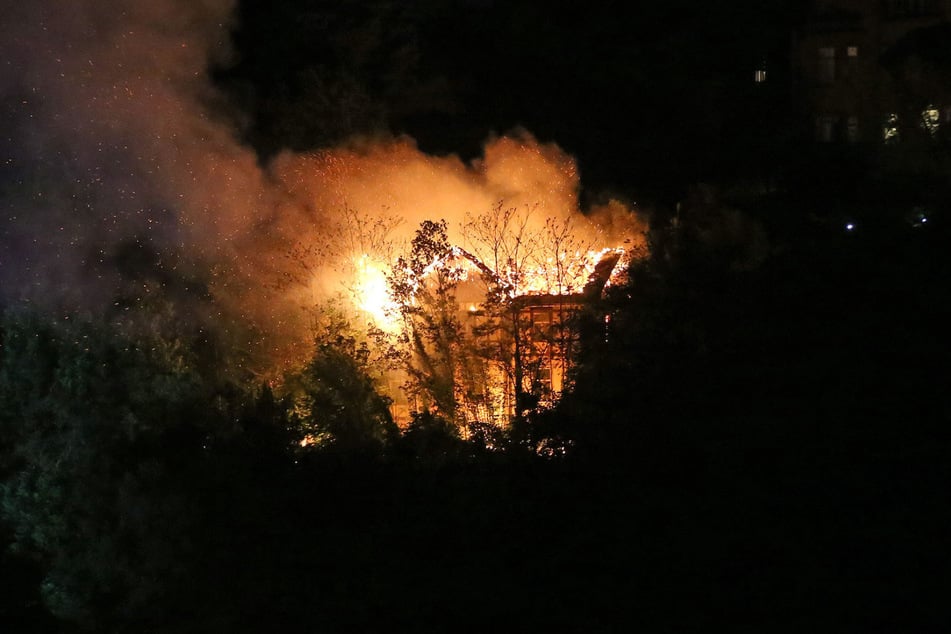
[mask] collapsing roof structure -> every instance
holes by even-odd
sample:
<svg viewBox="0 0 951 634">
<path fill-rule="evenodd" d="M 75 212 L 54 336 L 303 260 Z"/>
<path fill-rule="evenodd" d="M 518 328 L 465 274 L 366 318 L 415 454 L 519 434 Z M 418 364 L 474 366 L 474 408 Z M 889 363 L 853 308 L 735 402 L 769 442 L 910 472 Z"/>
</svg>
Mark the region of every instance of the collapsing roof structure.
<svg viewBox="0 0 951 634">
<path fill-rule="evenodd" d="M 579 349 L 578 317 L 581 311 L 598 300 L 605 289 L 623 273 L 623 248 L 583 254 L 591 263 L 584 263 L 588 278 L 561 285 L 561 292 L 515 275 L 510 275 L 527 290 L 519 293 L 515 284 L 493 270 L 465 249 L 454 247 L 427 269 L 428 276 L 440 269 L 457 272 L 458 282 L 453 288 L 456 311 L 454 321 L 460 330 L 454 334 L 453 367 L 445 372 L 452 375 L 452 410 L 454 419 L 464 428 L 470 423 L 489 423 L 504 427 L 515 417 L 536 409 L 552 407 L 570 386 L 570 371 Z M 446 414 L 446 406 L 413 400 L 413 396 L 402 394 L 406 400 L 394 399 L 396 419 L 408 421 L 412 413 L 437 408 Z M 430 366 L 439 354 L 421 347 L 415 353 L 423 357 L 420 366 Z"/>
</svg>

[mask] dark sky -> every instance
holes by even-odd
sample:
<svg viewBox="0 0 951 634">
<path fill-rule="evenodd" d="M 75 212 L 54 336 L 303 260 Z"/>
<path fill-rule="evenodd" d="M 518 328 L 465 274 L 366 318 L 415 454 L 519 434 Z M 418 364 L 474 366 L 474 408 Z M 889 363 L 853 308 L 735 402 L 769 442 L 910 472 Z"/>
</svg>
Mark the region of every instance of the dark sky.
<svg viewBox="0 0 951 634">
<path fill-rule="evenodd" d="M 281 218 L 290 237 L 313 219 L 288 217 L 287 208 L 303 215 L 309 207 L 287 203 L 301 192 L 270 185 L 295 181 L 272 160 L 284 149 L 303 151 L 338 146 L 355 137 L 410 135 L 425 153 L 475 158 L 491 136 L 523 128 L 543 143 L 554 142 L 578 160 L 584 207 L 604 192 L 643 204 L 676 202 L 692 183 L 759 166 L 774 146 L 764 129 L 782 124 L 783 65 L 794 15 L 792 0 L 735 0 L 698 10 L 695 1 L 544 3 L 526 1 L 424 0 L 410 3 L 393 0 L 152 0 L 138 4 L 120 0 L 32 1 L 0 0 L 0 205 L 0 288 L 9 296 L 74 298 L 76 303 L 106 304 L 124 284 L 137 293 L 146 272 L 163 288 L 195 289 L 189 280 L 212 261 L 246 277 L 262 269 L 260 228 Z M 752 83 L 753 70 L 765 63 L 776 80 L 763 87 Z"/>
<path fill-rule="evenodd" d="M 426 151 L 476 156 L 486 136 L 523 126 L 543 141 L 554 141 L 578 157 L 587 182 L 604 185 L 644 187 L 648 182 L 667 179 L 672 186 L 707 175 L 713 165 L 723 165 L 722 144 L 750 144 L 743 131 L 783 94 L 785 62 L 799 4 L 792 0 L 737 0 L 703 5 L 702 12 L 695 1 L 644 2 L 543 3 L 519 0 L 505 2 L 465 0 L 406 3 L 244 0 L 240 5 L 236 64 L 219 76 L 252 118 L 248 137 L 265 155 L 291 142 L 303 149 L 337 140 L 337 135 L 376 127 L 413 136 Z M 764 66 L 772 71 L 770 88 L 752 86 L 753 71 Z M 317 94 L 334 94 L 341 104 L 312 106 Z M 326 125 L 299 122 L 319 110 Z"/>
</svg>

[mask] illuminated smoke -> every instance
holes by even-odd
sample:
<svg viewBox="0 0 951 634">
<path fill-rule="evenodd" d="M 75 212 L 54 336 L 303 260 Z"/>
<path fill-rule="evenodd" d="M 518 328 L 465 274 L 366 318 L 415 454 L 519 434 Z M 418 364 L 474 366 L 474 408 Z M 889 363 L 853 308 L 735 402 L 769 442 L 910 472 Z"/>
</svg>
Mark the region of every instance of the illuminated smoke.
<svg viewBox="0 0 951 634">
<path fill-rule="evenodd" d="M 23 298 L 53 306 L 61 303 L 96 310 L 110 301 L 125 277 L 148 278 L 159 283 L 196 276 L 199 262 L 209 266 L 228 259 L 235 242 L 256 222 L 264 192 L 253 154 L 234 142 L 231 130 L 216 119 L 212 105 L 216 98 L 207 80 L 208 65 L 227 57 L 229 22 L 234 2 L 147 2 L 89 1 L 64 3 L 42 1 L 5 3 L 0 45 L 5 63 L 1 87 L 7 136 L 2 140 L 5 226 L 4 236 L 3 288 L 8 299 Z"/>
<path fill-rule="evenodd" d="M 482 158 L 470 165 L 454 156 L 430 156 L 419 151 L 411 139 L 357 140 L 345 147 L 304 154 L 283 153 L 262 169 L 222 112 L 226 104 L 208 80 L 209 67 L 228 60 L 234 0 L 67 1 L 2 1 L 0 101 L 6 134 L 0 140 L 0 214 L 0 299 L 6 302 L 28 301 L 50 310 L 85 310 L 101 316 L 132 314 L 158 296 L 170 300 L 181 318 L 193 319 L 196 327 L 225 332 L 258 358 L 284 359 L 308 337 L 308 308 L 355 284 L 373 285 L 364 291 L 380 297 L 380 268 L 393 253 L 367 253 L 374 248 L 396 249 L 410 238 L 422 220 L 447 219 L 452 242 L 461 244 L 464 219 L 503 205 L 535 210 L 533 223 L 572 215 L 597 248 L 616 245 L 578 214 L 579 176 L 574 160 L 554 145 L 537 143 L 526 131 L 488 141 Z M 374 240 L 372 231 L 353 231 L 353 222 L 375 223 L 387 240 Z M 616 202 L 604 215 L 630 222 L 631 214 Z M 354 275 L 361 269 L 374 271 L 369 281 Z"/>
</svg>

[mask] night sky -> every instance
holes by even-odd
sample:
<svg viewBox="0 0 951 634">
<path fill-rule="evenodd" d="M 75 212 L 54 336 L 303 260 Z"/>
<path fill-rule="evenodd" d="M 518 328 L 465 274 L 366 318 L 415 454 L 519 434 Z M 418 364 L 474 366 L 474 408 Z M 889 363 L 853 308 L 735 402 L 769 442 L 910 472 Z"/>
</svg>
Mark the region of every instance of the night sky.
<svg viewBox="0 0 951 634">
<path fill-rule="evenodd" d="M 0 632 L 480 632 L 939 631 L 947 622 L 948 410 L 944 346 L 951 310 L 947 225 L 951 136 L 926 132 L 897 144 L 818 144 L 791 66 L 792 35 L 809 15 L 802 0 L 555 2 L 519 0 L 0 0 Z M 555 312 L 529 323 L 556 295 L 516 296 L 499 271 L 516 271 L 505 245 L 541 249 L 538 226 L 583 251 L 632 263 L 600 293 L 581 296 L 558 344 L 571 348 L 565 393 L 544 392 L 544 355 L 518 338 L 551 336 Z M 479 230 L 498 258 L 485 303 L 460 310 L 451 247 L 461 245 L 462 228 Z M 497 361 L 510 387 L 528 366 L 536 375 L 493 420 L 470 417 L 455 400 L 490 398 L 472 359 Z M 356 297 L 368 279 L 378 295 L 400 300 L 396 334 L 375 328 Z M 396 421 L 386 389 L 406 390 L 417 410 Z M 406 382 L 382 386 L 394 368 Z"/>
<path fill-rule="evenodd" d="M 416 160 L 448 164 L 459 159 L 477 173 L 485 145 L 505 134 L 529 138 L 579 179 L 581 209 L 614 201 L 668 214 L 698 181 L 763 177 L 784 149 L 769 134 L 786 123 L 785 76 L 788 34 L 797 14 L 787 3 L 733 3 L 697 14 L 689 2 L 542 6 L 532 2 L 209 2 L 193 7 L 165 0 L 143 6 L 90 2 L 63 11 L 48 4 L 10 4 L 4 28 L 2 175 L 7 220 L 2 234 L 4 295 L 43 304 L 88 307 L 141 305 L 155 291 L 195 307 L 195 298 L 228 296 L 227 306 L 193 308 L 198 320 L 238 311 L 243 321 L 288 323 L 290 318 L 252 289 L 275 286 L 280 260 L 302 234 L 328 231 L 334 202 L 315 210 L 308 196 L 326 199 L 335 186 L 325 171 L 340 163 L 326 154 L 310 167 L 295 164 L 315 155 L 394 142 L 414 144 L 422 153 Z M 753 70 L 765 66 L 776 69 L 771 84 L 753 85 Z M 210 267 L 223 273 L 203 282 Z"/>
<path fill-rule="evenodd" d="M 543 141 L 554 141 L 579 158 L 585 181 L 593 186 L 625 186 L 675 196 L 677 187 L 696 178 L 716 175 L 711 159 L 754 141 L 758 124 L 775 125 L 787 115 L 781 101 L 788 89 L 787 64 L 791 33 L 802 11 L 797 2 L 727 2 L 696 11 L 695 2 L 596 3 L 476 2 L 414 2 L 411 8 L 392 3 L 336 2 L 328 17 L 322 2 L 240 3 L 237 65 L 224 74 L 258 113 L 249 136 L 263 152 L 275 149 L 266 132 L 274 128 L 268 99 L 293 89 L 302 75 L 316 68 L 324 75 L 347 74 L 378 103 L 368 107 L 366 123 L 413 136 L 425 151 L 475 156 L 488 135 L 523 127 Z M 769 68 L 775 75 L 770 86 L 753 87 L 752 76 L 756 68 Z"/>
</svg>

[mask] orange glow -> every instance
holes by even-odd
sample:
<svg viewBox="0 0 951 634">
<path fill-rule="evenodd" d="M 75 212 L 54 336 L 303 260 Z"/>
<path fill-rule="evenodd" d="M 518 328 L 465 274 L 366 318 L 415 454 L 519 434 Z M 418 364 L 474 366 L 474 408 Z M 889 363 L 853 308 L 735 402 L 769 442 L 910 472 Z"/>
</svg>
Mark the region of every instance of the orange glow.
<svg viewBox="0 0 951 634">
<path fill-rule="evenodd" d="M 549 257 L 543 262 L 534 262 L 523 271 L 517 291 L 517 296 L 546 294 L 555 295 L 568 295 L 582 292 L 592 277 L 599 262 L 611 253 L 624 254 L 624 249 L 617 247 L 608 247 L 600 250 L 589 250 L 585 252 L 576 252 L 570 255 L 562 253 L 557 257 Z"/>
<path fill-rule="evenodd" d="M 195 11 L 155 12 L 164 3 L 129 3 L 123 12 L 94 11 L 108 39 L 72 31 L 72 26 L 85 28 L 85 19 L 47 29 L 46 24 L 16 25 L 14 42 L 35 41 L 44 54 L 22 57 L 29 77 L 40 80 L 45 108 L 30 108 L 63 152 L 94 180 L 75 182 L 96 206 L 73 235 L 81 241 L 58 252 L 56 270 L 70 271 L 64 281 L 84 272 L 115 269 L 102 258 L 98 267 L 85 265 L 93 246 L 111 261 L 113 249 L 147 237 L 146 246 L 160 255 L 163 278 L 200 291 L 182 292 L 177 283 L 153 303 L 186 300 L 191 305 L 155 317 L 219 330 L 222 365 L 278 386 L 314 353 L 314 337 L 324 323 L 347 324 L 355 337 L 371 346 L 369 366 L 394 400 L 403 417 L 432 404 L 400 392 L 410 377 L 385 375 L 388 368 L 424 351 L 407 350 L 409 311 L 399 312 L 386 281 L 423 221 L 446 220 L 446 242 L 456 247 L 433 263 L 430 270 L 450 256 L 459 290 L 445 322 L 467 336 L 489 332 L 493 345 L 463 347 L 454 337 L 440 379 L 457 389 L 456 407 L 443 408 L 458 421 L 505 423 L 514 408 L 513 385 L 519 380 L 518 393 L 543 383 L 549 403 L 564 384 L 568 344 L 558 330 L 594 273 L 608 273 L 599 263 L 616 252 L 621 264 L 646 252 L 645 223 L 633 207 L 616 200 L 583 210 L 579 201 L 580 175 L 575 159 L 553 143 L 540 142 L 521 129 L 486 141 L 479 159 L 426 155 L 411 138 L 353 138 L 337 147 L 306 153 L 287 150 L 265 159 L 243 142 L 246 131 L 230 124 L 235 119 L 208 110 L 218 91 L 209 84 L 209 62 L 222 65 L 229 57 L 230 2 L 201 2 Z M 508 303 L 515 311 L 498 310 L 506 300 L 527 299 L 531 331 L 561 338 L 542 342 L 548 350 L 523 350 L 526 362 L 541 370 L 526 379 L 507 348 L 520 325 L 522 304 Z M 35 210 L 56 219 L 61 227 L 74 220 L 70 207 L 44 202 Z M 547 321 L 530 322 L 538 309 L 548 310 Z M 28 293 L 44 296 L 52 288 L 41 284 Z M 320 444 L 325 438 L 311 434 L 302 444 Z M 98 292 L 88 294 L 94 311 L 100 303 Z M 547 294 L 568 297 L 567 301 L 548 302 Z M 24 275 L 23 291 L 38 279 Z"/>
<path fill-rule="evenodd" d="M 362 254 L 355 262 L 356 279 L 354 288 L 357 307 L 371 317 L 375 326 L 387 332 L 395 332 L 398 326 L 397 315 L 398 306 L 390 297 L 386 279 L 385 264 L 371 260 L 368 255 Z"/>
<path fill-rule="evenodd" d="M 542 144 L 523 132 L 487 141 L 483 158 L 467 163 L 455 156 L 433 156 L 422 153 L 409 138 L 362 142 L 309 154 L 282 153 L 262 172 L 255 172 L 254 160 L 203 162 L 212 173 L 189 204 L 219 211 L 212 223 L 196 212 L 195 232 L 211 235 L 224 228 L 230 238 L 221 248 L 227 256 L 211 289 L 218 301 L 261 335 L 256 341 L 256 361 L 264 376 L 276 376 L 285 367 L 306 360 L 313 321 L 327 305 L 342 310 L 354 327 L 370 325 L 390 335 L 398 335 L 402 320 L 385 281 L 400 256 L 408 254 L 411 240 L 423 220 L 445 220 L 452 252 L 474 288 L 484 279 L 496 280 L 506 296 L 581 293 L 602 256 L 623 247 L 625 261 L 643 245 L 646 226 L 635 210 L 617 201 L 582 211 L 578 198 L 580 183 L 575 160 L 553 144 Z M 481 240 L 468 229 L 472 223 L 514 210 L 492 240 Z M 462 314 L 485 310 L 483 297 L 458 297 Z M 228 179 L 218 178 L 226 167 Z M 230 203 L 217 205 L 218 197 Z"/>
</svg>

